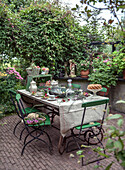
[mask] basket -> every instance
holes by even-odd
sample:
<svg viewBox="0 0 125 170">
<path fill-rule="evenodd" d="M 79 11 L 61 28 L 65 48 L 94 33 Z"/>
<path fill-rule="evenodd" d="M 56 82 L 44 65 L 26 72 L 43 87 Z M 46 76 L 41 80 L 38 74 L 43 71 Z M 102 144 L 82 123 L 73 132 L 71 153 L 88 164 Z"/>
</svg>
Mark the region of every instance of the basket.
<svg viewBox="0 0 125 170">
<path fill-rule="evenodd" d="M 39 75 L 40 71 L 40 68 L 32 68 L 28 67 L 30 68 L 26 68 L 26 70 L 29 76 L 34 76 Z"/>
</svg>

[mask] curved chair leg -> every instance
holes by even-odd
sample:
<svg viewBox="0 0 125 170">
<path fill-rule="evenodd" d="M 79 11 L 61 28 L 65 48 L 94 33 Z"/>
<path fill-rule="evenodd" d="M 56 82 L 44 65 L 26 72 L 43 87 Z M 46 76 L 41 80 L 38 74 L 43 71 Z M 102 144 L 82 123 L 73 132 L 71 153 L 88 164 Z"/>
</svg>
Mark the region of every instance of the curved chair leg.
<svg viewBox="0 0 125 170">
<path fill-rule="evenodd" d="M 13 133 L 16 137 L 15 132 L 17 127 L 21 122 L 21 120 L 19 121 L 18 122 L 14 128 Z"/>
<path fill-rule="evenodd" d="M 98 144 L 99 142 L 103 140 L 103 130 L 99 128 L 94 129 L 98 132 L 96 132 L 92 129 L 90 129 L 86 131 L 84 137 L 85 135 L 85 140 L 88 144 L 89 146 L 89 144 L 94 145 Z M 97 138 L 98 136 L 98 140 Z"/>
<path fill-rule="evenodd" d="M 24 129 L 21 131 L 19 140 L 21 140 L 22 136 L 23 133 L 26 128 L 22 128 Z"/>
<path fill-rule="evenodd" d="M 21 154 L 21 157 L 23 155 L 25 147 L 35 139 L 33 137 L 33 139 L 27 142 L 23 147 Z"/>
<path fill-rule="evenodd" d="M 34 137 L 32 135 L 33 139 L 32 139 L 26 143 L 24 143 L 23 150 L 22 148 L 21 157 L 23 154 L 26 146 L 34 140 L 36 139 L 41 141 L 46 144 L 49 148 L 50 154 L 52 154 L 52 151 L 51 146 L 53 145 L 50 146 L 48 143 L 41 139 L 37 137 Z M 48 136 L 48 135 L 45 131 L 41 132 L 44 133 Z M 48 137 L 49 141 L 50 142 L 51 142 L 50 138 L 51 137 Z M 29 134 L 25 137 L 27 138 L 30 134 Z M 34 129 L 32 132 L 35 131 Z M 26 140 L 24 141 L 26 142 Z M 49 143 L 51 144 L 53 143 Z"/>
<path fill-rule="evenodd" d="M 24 146 L 26 142 L 26 138 L 27 139 L 29 135 L 35 138 L 35 137 L 31 135 L 32 133 L 36 131 L 36 129 L 33 130 L 29 133 L 27 134 L 24 140 Z"/>
</svg>

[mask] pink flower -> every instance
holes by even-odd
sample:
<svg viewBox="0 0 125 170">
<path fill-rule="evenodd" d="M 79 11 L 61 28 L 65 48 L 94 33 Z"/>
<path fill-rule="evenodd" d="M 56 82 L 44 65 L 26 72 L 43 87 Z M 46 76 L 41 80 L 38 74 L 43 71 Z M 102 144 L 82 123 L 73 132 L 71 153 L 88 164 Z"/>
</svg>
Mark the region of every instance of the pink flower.
<svg viewBox="0 0 125 170">
<path fill-rule="evenodd" d="M 106 60 L 102 61 L 105 63 L 109 61 L 108 59 Z"/>
<path fill-rule="evenodd" d="M 33 121 L 36 123 L 40 122 L 36 119 Z"/>
<path fill-rule="evenodd" d="M 13 24 L 12 27 L 13 28 L 14 28 Z"/>
<path fill-rule="evenodd" d="M 99 57 L 96 58 L 99 59 Z"/>
<path fill-rule="evenodd" d="M 30 120 L 25 121 L 29 124 L 33 124 L 33 122 L 34 121 Z"/>
<path fill-rule="evenodd" d="M 10 19 L 7 20 L 10 21 Z"/>
</svg>

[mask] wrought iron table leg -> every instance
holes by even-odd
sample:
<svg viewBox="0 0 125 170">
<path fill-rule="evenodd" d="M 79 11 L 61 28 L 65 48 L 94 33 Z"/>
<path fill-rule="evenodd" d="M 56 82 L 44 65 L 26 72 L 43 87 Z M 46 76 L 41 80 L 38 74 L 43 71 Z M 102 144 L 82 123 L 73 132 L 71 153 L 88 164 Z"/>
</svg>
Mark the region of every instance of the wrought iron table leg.
<svg viewBox="0 0 125 170">
<path fill-rule="evenodd" d="M 66 143 L 66 137 L 63 137 L 61 134 L 60 137 L 58 145 L 58 150 L 61 155 L 62 155 L 65 149 Z"/>
</svg>

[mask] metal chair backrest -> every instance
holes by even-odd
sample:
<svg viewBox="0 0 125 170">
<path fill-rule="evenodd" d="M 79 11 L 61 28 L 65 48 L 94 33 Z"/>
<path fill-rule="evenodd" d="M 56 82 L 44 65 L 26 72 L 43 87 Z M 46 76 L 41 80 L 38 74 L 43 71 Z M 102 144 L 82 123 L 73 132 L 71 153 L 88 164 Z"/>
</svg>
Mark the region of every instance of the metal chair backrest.
<svg viewBox="0 0 125 170">
<path fill-rule="evenodd" d="M 82 88 L 81 87 L 81 85 L 72 83 L 72 87 L 78 89 Z"/>
<path fill-rule="evenodd" d="M 20 114 L 19 110 L 17 106 L 17 102 L 16 97 L 17 93 L 13 90 L 9 90 L 10 96 L 13 104 L 15 108 L 15 110 L 17 114 L 21 119 L 22 117 Z"/>
<path fill-rule="evenodd" d="M 81 125 L 80 129 L 80 133 L 79 134 L 81 133 L 82 127 L 83 125 L 84 127 L 84 119 L 86 111 L 87 106 L 88 107 L 97 106 L 104 104 L 105 104 L 105 108 L 104 108 L 101 122 L 100 123 L 102 127 L 103 124 L 105 115 L 107 107 L 108 102 L 109 104 L 109 100 L 107 97 L 107 99 L 95 101 L 83 103 L 82 106 L 83 107 L 84 107 L 83 115 L 81 123 L 80 127 Z"/>
<path fill-rule="evenodd" d="M 25 124 L 24 118 L 24 114 L 26 117 L 27 114 L 25 110 L 21 99 L 21 95 L 20 94 L 16 94 L 16 96 L 17 106 L 19 111 L 18 111 L 20 114 L 20 118 L 22 118 Z"/>
</svg>

